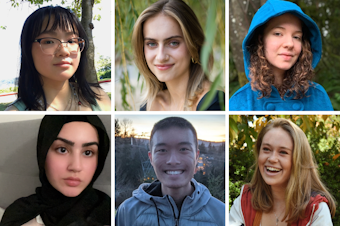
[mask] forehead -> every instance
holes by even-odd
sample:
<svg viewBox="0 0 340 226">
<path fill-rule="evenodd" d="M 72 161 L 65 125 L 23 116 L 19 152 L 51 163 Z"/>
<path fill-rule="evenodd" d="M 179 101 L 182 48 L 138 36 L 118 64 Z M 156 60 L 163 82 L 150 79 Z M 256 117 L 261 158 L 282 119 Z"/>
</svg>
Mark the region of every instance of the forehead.
<svg viewBox="0 0 340 226">
<path fill-rule="evenodd" d="M 160 144 L 165 145 L 176 145 L 184 143 L 190 143 L 191 145 L 195 145 L 195 140 L 193 132 L 188 128 L 169 127 L 171 128 L 157 130 L 154 134 L 152 138 L 152 143 L 153 147 Z"/>
<path fill-rule="evenodd" d="M 302 21 L 296 16 L 292 14 L 288 13 L 281 15 L 273 18 L 268 21 L 270 22 L 267 22 L 265 30 L 268 30 L 279 27 L 283 27 L 292 26 L 294 29 L 302 31 Z"/>
<path fill-rule="evenodd" d="M 89 123 L 88 122 L 74 121 L 64 124 L 58 135 L 59 136 L 63 138 L 68 139 L 81 140 L 85 142 L 89 142 L 89 138 L 92 141 L 98 141 L 98 134 L 96 128 Z"/>
<path fill-rule="evenodd" d="M 172 36 L 183 36 L 180 26 L 176 20 L 169 16 L 168 16 L 161 13 L 155 16 L 148 19 L 144 22 L 143 29 L 143 36 L 149 38 L 158 39 L 162 40 L 168 38 Z"/>
<path fill-rule="evenodd" d="M 280 127 L 276 127 L 271 129 L 264 135 L 262 142 L 262 144 L 269 144 L 273 146 L 284 146 L 292 150 L 293 148 L 293 140 L 290 134 L 286 131 Z"/>
</svg>

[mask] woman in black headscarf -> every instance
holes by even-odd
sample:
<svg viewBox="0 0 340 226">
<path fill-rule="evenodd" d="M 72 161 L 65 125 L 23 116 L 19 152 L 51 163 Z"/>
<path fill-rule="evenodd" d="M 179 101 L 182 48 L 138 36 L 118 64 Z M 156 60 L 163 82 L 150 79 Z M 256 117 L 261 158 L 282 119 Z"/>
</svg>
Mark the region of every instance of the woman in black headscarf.
<svg viewBox="0 0 340 226">
<path fill-rule="evenodd" d="M 110 146 L 110 141 L 105 128 L 98 116 L 72 115 L 48 115 L 43 118 L 40 126 L 37 145 L 37 155 L 39 170 L 39 176 L 42 186 L 36 189 L 36 194 L 26 197 L 17 200 L 7 208 L 0 224 L 2 226 L 10 225 L 11 226 L 22 225 L 28 223 L 37 224 L 39 221 L 48 226 L 53 225 L 59 226 L 111 225 L 111 200 L 108 195 L 92 187 L 94 182 L 103 170 L 104 165 Z"/>
</svg>

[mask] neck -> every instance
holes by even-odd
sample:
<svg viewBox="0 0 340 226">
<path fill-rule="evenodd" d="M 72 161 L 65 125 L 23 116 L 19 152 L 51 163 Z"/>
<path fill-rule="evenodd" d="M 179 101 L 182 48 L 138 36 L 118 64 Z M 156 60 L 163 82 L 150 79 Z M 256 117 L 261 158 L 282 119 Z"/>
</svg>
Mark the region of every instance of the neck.
<svg viewBox="0 0 340 226">
<path fill-rule="evenodd" d="M 278 206 L 280 210 L 281 209 L 280 206 L 285 205 L 286 188 L 286 186 L 276 186 L 278 187 L 271 186 L 271 189 L 274 201 L 274 211 Z"/>
<path fill-rule="evenodd" d="M 47 81 L 43 81 L 43 88 L 46 100 L 49 105 L 60 110 L 64 110 L 67 106 L 69 103 L 71 97 L 72 99 L 72 92 L 70 88 L 69 82 L 67 79 L 66 81 L 57 83 L 55 81 L 51 83 Z"/>
<path fill-rule="evenodd" d="M 273 72 L 275 80 L 274 81 L 274 86 L 276 87 L 280 87 L 282 84 L 283 80 L 285 76 L 286 71 L 277 69 L 278 70 L 274 70 Z"/>
<path fill-rule="evenodd" d="M 190 184 L 192 183 L 190 181 L 189 184 L 187 186 L 178 188 L 169 188 L 162 185 L 164 184 L 161 184 L 162 193 L 163 197 L 164 195 L 168 195 L 172 197 L 174 200 L 178 209 L 180 209 L 183 201 L 186 196 L 190 196 L 194 191 L 194 187 Z"/>
<path fill-rule="evenodd" d="M 175 81 L 171 81 L 167 82 L 166 83 L 167 88 L 170 95 L 170 101 L 171 109 L 176 110 L 183 110 L 184 105 L 186 97 L 187 87 L 189 79 L 189 75 L 187 76 L 183 76 Z"/>
</svg>

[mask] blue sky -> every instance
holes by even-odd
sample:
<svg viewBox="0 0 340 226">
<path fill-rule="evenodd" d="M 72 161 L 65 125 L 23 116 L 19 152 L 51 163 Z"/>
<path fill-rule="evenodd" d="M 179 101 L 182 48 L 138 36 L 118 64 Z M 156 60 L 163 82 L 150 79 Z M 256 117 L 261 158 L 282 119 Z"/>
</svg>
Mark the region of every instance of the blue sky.
<svg viewBox="0 0 340 226">
<path fill-rule="evenodd" d="M 27 17 L 39 7 L 30 4 L 26 2 L 22 3 L 16 8 L 12 7 L 9 0 L 1 0 L 0 5 L 0 26 L 6 27 L 6 30 L 0 29 L 0 43 L 1 47 L 0 56 L 0 80 L 14 78 L 18 76 L 20 68 L 20 37 L 23 24 Z M 95 56 L 98 60 L 100 55 L 107 57 L 111 57 L 111 1 L 107 0 L 102 0 L 100 4 L 95 5 L 93 15 L 101 15 L 101 21 L 93 21 L 94 27 L 93 32 L 95 48 Z M 53 5 L 61 5 L 61 0 L 53 0 L 47 4 L 46 3 L 42 6 Z M 65 4 L 64 7 L 71 5 L 69 4 Z M 68 0 L 69 3 L 73 1 Z"/>
</svg>

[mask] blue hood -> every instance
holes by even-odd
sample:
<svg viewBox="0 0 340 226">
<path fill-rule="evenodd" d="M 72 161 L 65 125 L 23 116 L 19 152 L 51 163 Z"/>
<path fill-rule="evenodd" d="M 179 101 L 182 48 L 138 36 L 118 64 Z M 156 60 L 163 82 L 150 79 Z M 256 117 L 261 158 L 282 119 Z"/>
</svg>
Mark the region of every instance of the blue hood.
<svg viewBox="0 0 340 226">
<path fill-rule="evenodd" d="M 321 34 L 319 29 L 316 23 L 307 15 L 302 11 L 300 7 L 295 4 L 291 2 L 279 0 L 268 0 L 256 13 L 254 16 L 247 34 L 243 42 L 242 46 L 244 58 L 244 62 L 245 72 L 249 81 L 250 81 L 249 76 L 250 54 L 247 49 L 247 46 L 249 46 L 253 35 L 258 28 L 268 22 L 271 18 L 279 16 L 286 13 L 290 13 L 295 15 L 300 18 L 303 23 L 305 24 L 309 31 L 309 37 L 313 54 L 312 67 L 315 68 L 320 60 L 322 52 L 322 43 Z"/>
</svg>

